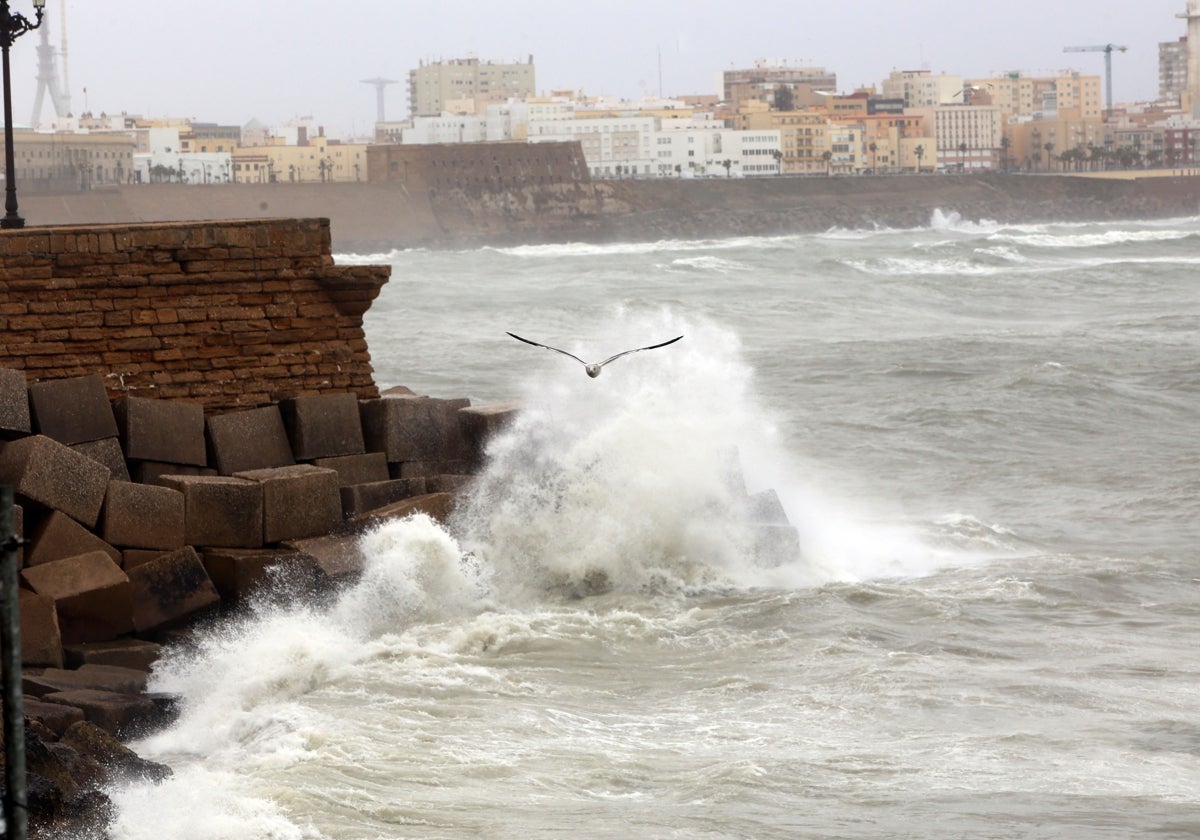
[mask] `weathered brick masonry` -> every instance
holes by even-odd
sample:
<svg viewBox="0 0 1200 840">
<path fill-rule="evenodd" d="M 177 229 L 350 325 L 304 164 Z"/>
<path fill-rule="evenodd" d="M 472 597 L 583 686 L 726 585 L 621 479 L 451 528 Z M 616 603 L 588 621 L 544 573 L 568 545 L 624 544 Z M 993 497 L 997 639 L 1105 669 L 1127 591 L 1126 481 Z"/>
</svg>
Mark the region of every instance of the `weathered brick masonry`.
<svg viewBox="0 0 1200 840">
<path fill-rule="evenodd" d="M 336 266 L 332 258 L 328 219 L 271 219 L 265 220 L 157 223 L 8 230 L 0 238 L 0 367 L 25 370 L 30 382 L 93 374 L 104 376 L 110 399 L 132 396 L 193 400 L 213 412 L 271 404 L 292 397 L 343 392 L 366 398 L 378 396 L 361 319 L 390 275 L 390 266 Z"/>
</svg>

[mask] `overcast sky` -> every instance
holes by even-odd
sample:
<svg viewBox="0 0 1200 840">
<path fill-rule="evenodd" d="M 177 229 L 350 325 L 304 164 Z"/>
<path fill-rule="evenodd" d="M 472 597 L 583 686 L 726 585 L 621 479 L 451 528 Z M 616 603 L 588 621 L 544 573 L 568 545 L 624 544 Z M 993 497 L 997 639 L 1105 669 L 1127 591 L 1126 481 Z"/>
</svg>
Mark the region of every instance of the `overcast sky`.
<svg viewBox="0 0 1200 840">
<path fill-rule="evenodd" d="M 500 61 L 534 59 L 538 90 L 567 89 L 632 98 L 660 92 L 669 95 L 717 92 L 720 71 L 764 58 L 825 67 L 836 73 L 841 90 L 879 82 L 894 69 L 919 69 L 973 76 L 1016 70 L 1032 75 L 1070 68 L 1103 76 L 1103 53 L 1063 53 L 1063 46 L 1115 43 L 1130 49 L 1113 55 L 1114 99 L 1118 102 L 1156 98 L 1158 44 L 1185 35 L 1184 0 L 1010 0 L 1000 3 L 932 2 L 925 0 L 792 0 L 752 3 L 668 0 L 508 0 L 501 2 L 378 0 L 205 0 L 65 0 L 70 93 L 74 112 L 90 111 L 193 118 L 203 121 L 242 125 L 254 117 L 270 125 L 310 115 L 334 137 L 368 134 L 376 116 L 376 90 L 360 80 L 380 76 L 402 82 L 386 89 L 387 118 L 400 120 L 408 114 L 404 80 L 419 61 L 475 56 Z M 14 124 L 28 123 L 36 90 L 36 51 L 40 32 L 22 36 L 12 50 Z M 52 46 L 60 46 L 63 0 L 47 0 Z M 32 15 L 32 0 L 10 0 L 14 11 Z"/>
</svg>

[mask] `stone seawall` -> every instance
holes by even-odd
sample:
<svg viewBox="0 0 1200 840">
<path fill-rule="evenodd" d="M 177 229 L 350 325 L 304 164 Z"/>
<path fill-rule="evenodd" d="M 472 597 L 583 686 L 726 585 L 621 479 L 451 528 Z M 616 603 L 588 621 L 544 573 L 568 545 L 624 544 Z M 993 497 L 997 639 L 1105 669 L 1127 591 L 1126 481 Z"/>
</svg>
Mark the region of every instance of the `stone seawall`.
<svg viewBox="0 0 1200 840">
<path fill-rule="evenodd" d="M 100 373 L 112 398 L 135 396 L 188 399 L 215 410 L 252 407 L 306 394 L 348 392 L 364 398 L 377 396 L 361 318 L 390 275 L 389 266 L 336 266 L 332 259 L 329 222 L 325 219 L 279 219 L 218 222 L 130 224 L 21 229 L 0 235 L 0 367 L 24 370 L 33 381 Z"/>
<path fill-rule="evenodd" d="M 1076 221 L 1183 216 L 1200 214 L 1200 176 L 1181 174 L 1130 179 L 1106 179 L 1051 175 L 1026 175 L 834 177 L 578 182 L 563 185 L 456 189 L 388 183 L 289 184 L 209 186 L 161 185 L 130 186 L 68 195 L 22 195 L 20 205 L 30 224 L 89 224 L 170 220 L 310 216 L 330 219 L 335 252 L 378 253 L 397 248 L 444 248 L 573 241 L 651 240 L 666 237 L 705 237 L 813 232 L 833 227 L 928 226 L 934 210 L 955 211 L 967 218 L 1015 222 Z"/>
</svg>

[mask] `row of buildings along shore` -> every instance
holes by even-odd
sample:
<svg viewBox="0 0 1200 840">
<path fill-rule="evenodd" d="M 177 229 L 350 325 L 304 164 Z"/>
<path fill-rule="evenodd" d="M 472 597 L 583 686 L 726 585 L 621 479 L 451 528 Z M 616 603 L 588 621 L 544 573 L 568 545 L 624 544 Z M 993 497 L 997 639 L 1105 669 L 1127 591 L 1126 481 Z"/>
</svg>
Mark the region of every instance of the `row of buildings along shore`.
<svg viewBox="0 0 1200 840">
<path fill-rule="evenodd" d="M 491 183 L 503 185 L 561 179 L 755 177 L 1014 171 L 1034 173 L 1102 172 L 1149 168 L 1184 169 L 1200 166 L 1200 83 L 1200 0 L 1190 0 L 1187 17 L 1191 37 L 1160 45 L 1159 101 L 1108 108 L 1100 76 L 1069 70 L 1043 76 L 1013 72 L 974 78 L 924 70 L 892 72 L 881 84 L 839 94 L 836 73 L 808 64 L 758 61 L 752 67 L 724 71 L 721 93 L 630 101 L 559 91 L 536 95 L 534 61 L 506 63 L 469 58 L 422 63 L 408 74 L 408 119 L 388 122 L 384 113 L 386 79 L 363 80 L 378 87 L 378 116 L 373 137 L 348 140 L 331 138 L 311 116 L 271 128 L 253 120 L 242 126 L 119 114 L 57 117 L 35 130 L 16 130 L 14 141 L 17 179 L 23 191 L 81 191 L 116 184 L 326 183 L 401 180 L 410 155 L 395 153 L 396 147 L 437 147 L 438 166 L 453 168 L 459 158 L 482 173 L 479 149 L 505 144 L 579 143 L 581 165 L 530 167 L 535 149 L 489 157 Z"/>
</svg>

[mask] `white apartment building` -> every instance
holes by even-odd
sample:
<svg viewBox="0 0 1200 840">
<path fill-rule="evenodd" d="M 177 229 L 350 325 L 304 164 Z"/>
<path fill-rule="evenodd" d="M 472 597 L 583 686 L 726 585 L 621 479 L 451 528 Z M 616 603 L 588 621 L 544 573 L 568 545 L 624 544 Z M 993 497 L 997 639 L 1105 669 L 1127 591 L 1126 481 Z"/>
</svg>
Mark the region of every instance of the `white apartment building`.
<svg viewBox="0 0 1200 840">
<path fill-rule="evenodd" d="M 140 183 L 149 183 L 162 181 L 195 184 L 227 183 L 233 181 L 231 152 L 182 152 L 181 129 L 174 126 L 139 129 L 139 147 L 146 150 L 133 154 L 134 179 Z"/>
<path fill-rule="evenodd" d="M 864 166 L 864 160 L 866 148 L 865 135 L 865 127 L 852 125 L 831 124 L 829 131 L 829 145 L 831 155 L 829 165 L 829 174 L 860 174 Z"/>
<path fill-rule="evenodd" d="M 470 143 L 494 139 L 488 136 L 488 120 L 486 116 L 470 114 L 454 114 L 443 112 L 440 116 L 432 117 L 417 116 L 412 118 L 410 127 L 402 129 L 400 142 L 405 145 L 421 144 Z"/>
<path fill-rule="evenodd" d="M 938 165 L 948 171 L 981 171 L 997 168 L 1004 122 L 1002 109 L 998 106 L 945 105 L 937 107 L 919 110 L 926 115 L 926 125 L 932 125 L 935 140 Z"/>
<path fill-rule="evenodd" d="M 653 152 L 653 137 L 657 130 L 656 118 L 648 116 L 618 116 L 589 118 L 533 120 L 528 123 L 527 142 L 568 141 L 579 141 L 591 175 L 598 178 L 630 176 L 650 177 L 657 174 L 657 160 Z"/>
<path fill-rule="evenodd" d="M 654 137 L 656 165 L 652 174 L 658 177 L 749 177 L 777 175 L 780 171 L 782 154 L 781 145 L 781 133 L 777 130 L 738 130 L 715 126 L 709 127 L 690 126 L 672 128 L 656 132 Z"/>
</svg>

